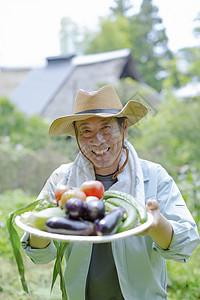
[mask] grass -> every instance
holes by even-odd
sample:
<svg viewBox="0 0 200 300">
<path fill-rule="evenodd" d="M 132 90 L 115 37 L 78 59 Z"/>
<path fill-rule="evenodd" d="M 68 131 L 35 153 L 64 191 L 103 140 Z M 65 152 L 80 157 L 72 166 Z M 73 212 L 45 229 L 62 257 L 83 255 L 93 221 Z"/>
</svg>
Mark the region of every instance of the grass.
<svg viewBox="0 0 200 300">
<path fill-rule="evenodd" d="M 55 287 L 50 295 L 50 288 L 52 271 L 52 267 L 53 267 L 52 263 L 43 266 L 35 265 L 27 258 L 23 257 L 24 262 L 26 271 L 26 278 L 29 288 L 30 292 L 30 296 L 25 294 L 22 289 L 20 279 L 18 273 L 16 264 L 14 260 L 3 257 L 0 258 L 1 271 L 2 270 L 0 277 L 0 299 L 15 300 L 45 300 L 49 299 L 56 300 L 61 300 L 61 293 L 59 287 L 59 282 L 56 282 Z"/>
<path fill-rule="evenodd" d="M 184 264 L 172 261 L 167 261 L 168 277 L 169 278 L 168 283 L 168 295 L 170 300 L 195 300 L 200 299 L 200 282 L 199 278 L 200 274 L 200 247 L 198 246 L 195 250 L 192 256 L 188 262 Z"/>
<path fill-rule="evenodd" d="M 53 266 L 54 262 L 47 265 L 34 265 L 31 261 L 25 254 L 23 250 L 22 251 L 23 259 L 25 267 L 25 272 L 26 278 L 31 294 L 31 295 L 24 294 L 21 285 L 16 263 L 14 259 L 11 246 L 8 238 L 8 234 L 5 225 L 6 220 L 8 217 L 9 213 L 14 211 L 18 208 L 33 201 L 35 199 L 29 197 L 20 190 L 18 190 L 11 192 L 7 191 L 4 195 L 0 195 L 0 264 L 1 268 L 0 279 L 0 299 L 15 300 L 61 300 L 61 294 L 59 286 L 59 279 L 55 284 L 52 294 L 50 294 L 50 289 L 52 277 Z M 172 261 L 167 261 L 168 275 L 169 279 L 168 286 L 168 290 L 169 300 L 200 300 L 200 286 L 199 282 L 200 270 L 200 245 L 194 252 L 190 260 L 185 264 L 179 263 Z M 22 230 L 17 229 L 20 236 L 23 234 Z"/>
</svg>

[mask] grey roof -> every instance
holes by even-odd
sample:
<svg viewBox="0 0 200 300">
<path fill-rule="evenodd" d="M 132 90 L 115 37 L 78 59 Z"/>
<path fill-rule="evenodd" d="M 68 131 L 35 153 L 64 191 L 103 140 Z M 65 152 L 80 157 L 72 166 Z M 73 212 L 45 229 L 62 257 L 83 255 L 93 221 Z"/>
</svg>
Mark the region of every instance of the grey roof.
<svg viewBox="0 0 200 300">
<path fill-rule="evenodd" d="M 40 68 L 30 71 L 24 81 L 18 86 L 14 92 L 10 97 L 11 101 L 17 104 L 19 109 L 24 112 L 28 115 L 39 114 L 43 114 L 44 111 L 49 104 L 54 98 L 56 94 L 60 91 L 62 87 L 68 80 L 72 74 L 74 70 L 78 67 L 101 63 L 118 59 L 124 59 L 124 66 L 122 70 L 120 70 L 121 74 L 120 77 L 125 77 L 123 74 L 128 72 L 128 76 L 133 78 L 139 81 L 139 77 L 136 72 L 131 53 L 130 49 L 124 49 L 96 54 L 75 56 L 76 55 L 67 56 L 47 57 L 47 64 L 44 68 Z M 90 80 L 94 80 L 92 77 Z"/>
<path fill-rule="evenodd" d="M 45 68 L 38 69 L 30 71 L 24 81 L 17 88 L 11 96 L 11 101 L 15 102 L 20 110 L 24 111 L 27 115 L 40 114 L 52 98 L 55 95 L 62 85 L 65 80 L 69 77 L 75 66 L 69 61 L 55 64 L 50 64 Z"/>
</svg>

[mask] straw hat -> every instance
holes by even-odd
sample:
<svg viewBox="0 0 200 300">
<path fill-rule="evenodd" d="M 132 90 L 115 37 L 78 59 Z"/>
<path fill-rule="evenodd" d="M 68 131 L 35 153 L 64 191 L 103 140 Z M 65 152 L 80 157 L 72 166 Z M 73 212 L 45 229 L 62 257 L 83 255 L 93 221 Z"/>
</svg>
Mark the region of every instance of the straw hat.
<svg viewBox="0 0 200 300">
<path fill-rule="evenodd" d="M 127 118 L 128 122 L 128 127 L 133 125 L 146 115 L 148 111 L 146 107 L 142 104 L 136 101 L 132 100 L 128 101 L 126 105 L 123 107 L 119 98 L 116 92 L 111 85 L 108 84 L 100 88 L 99 90 L 91 92 L 90 93 L 80 89 L 77 93 L 76 96 L 73 114 L 68 115 L 55 119 L 50 126 L 49 131 L 50 136 L 55 136 L 65 134 L 69 136 L 75 136 L 73 122 L 82 120 L 97 116 L 105 118 L 114 117 L 123 117 Z"/>
</svg>

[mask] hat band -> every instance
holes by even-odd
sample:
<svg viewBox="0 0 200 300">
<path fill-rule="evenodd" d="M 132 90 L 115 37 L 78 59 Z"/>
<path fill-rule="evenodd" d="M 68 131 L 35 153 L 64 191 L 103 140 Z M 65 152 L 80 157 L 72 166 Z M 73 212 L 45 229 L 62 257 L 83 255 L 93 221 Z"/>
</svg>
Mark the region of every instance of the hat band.
<svg viewBox="0 0 200 300">
<path fill-rule="evenodd" d="M 114 113 L 114 114 L 119 112 L 122 110 L 118 109 L 92 109 L 90 110 L 86 110 L 75 113 L 75 114 L 79 114 L 92 113 Z"/>
</svg>

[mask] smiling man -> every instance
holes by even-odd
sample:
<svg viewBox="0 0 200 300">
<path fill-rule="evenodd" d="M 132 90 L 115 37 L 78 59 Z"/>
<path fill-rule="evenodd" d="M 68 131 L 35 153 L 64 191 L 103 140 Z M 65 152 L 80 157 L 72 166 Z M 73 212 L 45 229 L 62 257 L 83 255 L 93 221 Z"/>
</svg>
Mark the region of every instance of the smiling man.
<svg viewBox="0 0 200 300">
<path fill-rule="evenodd" d="M 121 125 L 117 118 L 112 117 L 106 119 L 99 117 L 93 117 L 83 121 L 78 121 L 74 123 L 77 141 L 80 149 L 84 156 L 89 160 L 90 160 L 94 167 L 95 173 L 101 175 L 106 175 L 114 173 L 118 168 L 122 153 L 122 149 L 124 145 L 124 138 L 127 134 L 127 120 L 122 119 L 125 122 Z"/>
<path fill-rule="evenodd" d="M 199 243 L 199 237 L 196 225 L 174 181 L 160 165 L 139 158 L 133 146 L 126 139 L 128 132 L 128 128 L 144 117 L 147 113 L 146 107 L 137 101 L 131 100 L 123 107 L 115 91 L 112 86 L 106 85 L 96 91 L 90 93 L 83 90 L 77 92 L 73 114 L 58 118 L 50 125 L 49 134 L 53 136 L 63 134 L 76 137 L 80 151 L 73 163 L 61 165 L 48 179 L 38 198 L 48 195 L 55 202 L 54 195 L 55 190 L 61 183 L 72 187 L 79 186 L 85 181 L 97 179 L 104 184 L 105 190 L 110 189 L 126 192 L 134 196 L 137 201 L 145 205 L 148 212 L 152 214 L 154 220 L 151 226 L 144 232 L 138 235 L 103 244 L 79 243 L 70 243 L 65 251 L 66 266 L 64 275 L 68 299 L 73 300 L 154 300 L 167 299 L 167 285 L 166 258 L 181 262 L 187 262 L 195 248 Z M 22 246 L 35 264 L 48 263 L 56 257 L 56 249 L 52 241 L 42 239 L 26 233 L 22 239 Z"/>
</svg>

